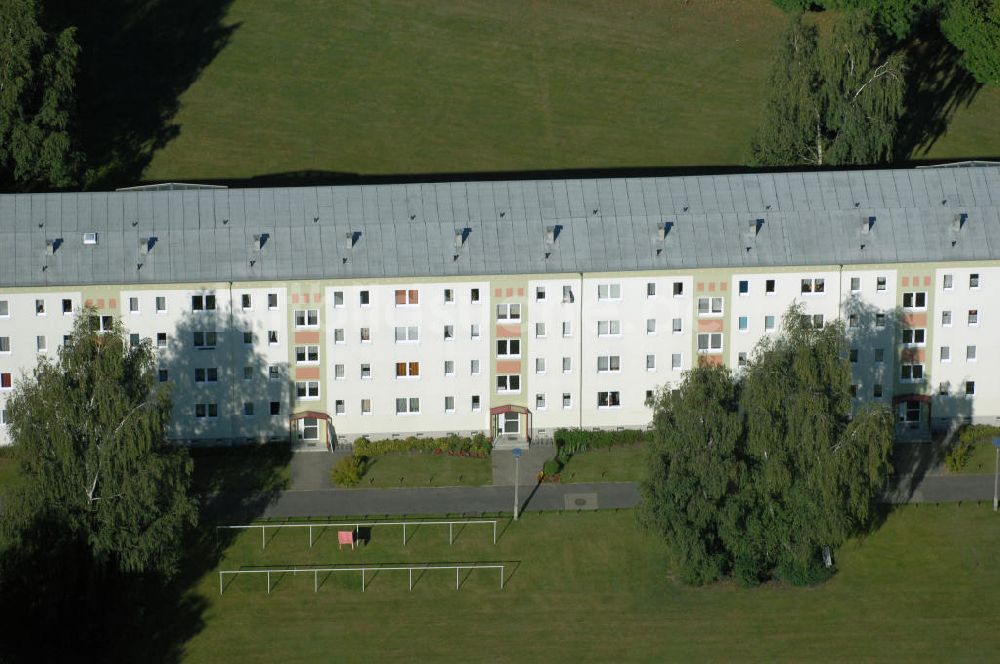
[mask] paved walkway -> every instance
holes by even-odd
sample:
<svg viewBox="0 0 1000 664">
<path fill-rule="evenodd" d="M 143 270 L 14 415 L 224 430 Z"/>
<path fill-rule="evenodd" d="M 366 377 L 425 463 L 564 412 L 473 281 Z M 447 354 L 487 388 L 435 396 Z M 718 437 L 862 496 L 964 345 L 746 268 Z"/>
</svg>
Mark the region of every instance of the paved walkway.
<svg viewBox="0 0 1000 664">
<path fill-rule="evenodd" d="M 491 453 L 492 481 L 493 486 L 513 486 L 515 482 L 515 467 L 520 477 L 520 484 L 534 484 L 536 478 L 547 460 L 555 456 L 556 451 L 554 445 L 533 444 L 529 448 L 522 450 L 522 456 L 516 465 L 512 451 L 504 449 L 495 450 Z"/>
</svg>

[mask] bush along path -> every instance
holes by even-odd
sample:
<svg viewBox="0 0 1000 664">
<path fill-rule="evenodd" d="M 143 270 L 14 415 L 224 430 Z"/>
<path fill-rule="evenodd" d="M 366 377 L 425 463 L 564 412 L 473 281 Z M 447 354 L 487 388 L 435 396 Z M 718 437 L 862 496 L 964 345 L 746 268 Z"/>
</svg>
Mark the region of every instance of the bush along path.
<svg viewBox="0 0 1000 664">
<path fill-rule="evenodd" d="M 333 485 L 342 488 L 359 487 L 378 488 L 420 486 L 430 487 L 437 486 L 483 485 L 489 483 L 489 465 L 487 461 L 492 445 L 485 435 L 477 434 L 471 437 L 450 436 L 439 438 L 417 438 L 370 440 L 362 437 L 354 442 L 352 453 L 337 459 L 330 472 Z"/>
</svg>

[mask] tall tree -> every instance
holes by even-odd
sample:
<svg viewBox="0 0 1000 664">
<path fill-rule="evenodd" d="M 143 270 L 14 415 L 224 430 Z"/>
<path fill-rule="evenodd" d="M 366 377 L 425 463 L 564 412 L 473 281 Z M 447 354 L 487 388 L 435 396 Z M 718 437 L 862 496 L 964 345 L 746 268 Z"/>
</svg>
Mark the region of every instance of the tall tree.
<svg viewBox="0 0 1000 664">
<path fill-rule="evenodd" d="M 63 345 L 55 362 L 41 356 L 32 376 L 19 382 L 8 404 L 10 434 L 21 469 L 22 480 L 8 496 L 4 525 L 14 540 L 39 524 L 71 546 L 85 550 L 97 566 L 129 573 L 152 571 L 168 575 L 177 569 L 183 532 L 196 522 L 196 506 L 189 493 L 192 464 L 187 451 L 166 441 L 165 428 L 172 412 L 169 391 L 156 381 L 156 359 L 149 339 L 133 346 L 119 320 L 114 322 L 111 331 L 97 332 L 95 311 L 86 309 L 77 316 L 69 342 Z"/>
<path fill-rule="evenodd" d="M 898 124 L 904 110 L 905 85 L 903 56 L 885 49 L 868 13 L 858 11 L 848 13 L 834 26 L 828 42 L 821 40 L 816 29 L 806 24 L 800 14 L 793 19 L 769 82 L 769 95 L 762 123 L 751 145 L 751 160 L 755 165 L 774 166 L 807 165 L 862 165 L 883 163 L 892 159 Z"/>
<path fill-rule="evenodd" d="M 963 63 L 976 80 L 985 84 L 1000 85 L 1000 0 L 953 0 L 947 4 L 947 8 L 941 22 L 942 31 L 949 41 L 964 52 Z"/>
<path fill-rule="evenodd" d="M 67 28 L 53 35 L 45 31 L 40 5 L 34 0 L 4 0 L 0 5 L 0 181 L 22 187 L 45 185 L 56 187 L 66 187 L 76 183 L 82 158 L 75 148 L 70 131 L 75 105 L 76 68 L 79 49 L 75 40 L 75 29 Z"/>
</svg>

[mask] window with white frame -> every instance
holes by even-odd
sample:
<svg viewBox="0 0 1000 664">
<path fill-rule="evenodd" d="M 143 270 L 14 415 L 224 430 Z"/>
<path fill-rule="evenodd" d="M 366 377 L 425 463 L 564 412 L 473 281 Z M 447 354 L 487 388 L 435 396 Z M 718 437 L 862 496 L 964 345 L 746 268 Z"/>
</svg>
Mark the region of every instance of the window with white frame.
<svg viewBox="0 0 1000 664">
<path fill-rule="evenodd" d="M 271 310 L 276 310 L 278 307 L 278 293 L 267 293 L 268 309 Z"/>
<path fill-rule="evenodd" d="M 167 332 L 158 332 L 156 335 L 156 347 L 161 349 L 167 347 Z"/>
<path fill-rule="evenodd" d="M 876 329 L 881 329 L 885 328 L 886 324 L 886 315 L 883 313 L 876 313 L 875 318 L 875 325 Z"/>
<path fill-rule="evenodd" d="M 319 398 L 320 393 L 319 382 L 317 381 L 296 381 L 295 385 L 297 398 L 305 400 L 314 400 Z"/>
<path fill-rule="evenodd" d="M 597 322 L 597 330 L 598 336 L 617 336 L 621 334 L 620 320 L 604 320 Z"/>
<path fill-rule="evenodd" d="M 738 330 L 744 332 L 748 331 L 748 316 L 738 316 Z"/>
<path fill-rule="evenodd" d="M 47 350 L 47 341 L 46 336 L 42 335 L 38 335 L 36 338 L 36 348 L 37 352 L 41 353 L 45 353 Z"/>
<path fill-rule="evenodd" d="M 850 277 L 850 292 L 859 292 L 861 289 L 861 277 Z"/>
<path fill-rule="evenodd" d="M 497 357 L 520 357 L 520 339 L 500 339 L 496 341 L 497 349 Z"/>
<path fill-rule="evenodd" d="M 903 292 L 903 309 L 926 309 L 926 292 L 920 291 L 915 292 Z"/>
<path fill-rule="evenodd" d="M 0 353 L 8 354 L 11 353 L 10 336 L 0 336 Z"/>
<path fill-rule="evenodd" d="M 738 294 L 741 296 L 745 296 L 749 294 L 749 280 L 738 280 Z"/>
<path fill-rule="evenodd" d="M 370 291 L 366 289 L 359 292 L 359 304 L 363 307 L 367 307 L 371 305 Z"/>
<path fill-rule="evenodd" d="M 371 332 L 369 327 L 361 327 L 360 330 L 360 343 L 371 343 Z"/>
<path fill-rule="evenodd" d="M 196 349 L 208 349 L 216 347 L 217 343 L 217 333 L 214 331 L 195 331 L 193 334 L 193 344 Z"/>
<path fill-rule="evenodd" d="M 971 273 L 969 279 L 969 285 L 970 289 L 975 289 L 980 287 L 980 277 L 979 273 Z"/>
<path fill-rule="evenodd" d="M 139 313 L 139 297 L 129 297 L 128 304 L 128 309 L 130 313 Z"/>
<path fill-rule="evenodd" d="M 334 344 L 345 344 L 345 330 L 342 328 L 336 328 L 333 330 Z"/>
<path fill-rule="evenodd" d="M 979 324 L 979 317 L 977 309 L 970 309 L 968 312 L 968 325 L 975 326 Z"/>
<path fill-rule="evenodd" d="M 825 293 L 825 279 L 821 278 L 805 278 L 801 280 L 801 294 L 821 293 Z"/>
<path fill-rule="evenodd" d="M 884 276 L 876 276 L 876 291 L 885 291 L 887 287 L 887 278 Z"/>
<path fill-rule="evenodd" d="M 923 379 L 924 366 L 921 364 L 914 364 L 908 363 L 900 365 L 900 380 L 904 382 L 912 382 L 919 381 Z"/>
<path fill-rule="evenodd" d="M 214 294 L 201 294 L 192 296 L 192 311 L 215 310 L 216 308 L 216 298 Z"/>
<path fill-rule="evenodd" d="M 620 283 L 608 283 L 606 284 L 598 284 L 598 300 L 616 300 L 621 299 L 621 287 Z"/>
<path fill-rule="evenodd" d="M 333 291 L 333 307 L 338 308 L 344 307 L 344 291 Z"/>
<path fill-rule="evenodd" d="M 940 360 L 943 362 L 948 362 L 951 360 L 950 347 L 948 346 L 941 346 L 940 349 Z"/>
<path fill-rule="evenodd" d="M 656 296 L 656 282 L 647 282 L 646 287 L 646 294 L 647 298 L 651 298 Z"/>
<path fill-rule="evenodd" d="M 9 300 L 0 300 L 0 317 L 6 318 L 10 316 Z"/>
<path fill-rule="evenodd" d="M 370 363 L 362 363 L 360 366 L 360 379 L 365 380 L 370 379 L 372 376 Z"/>
<path fill-rule="evenodd" d="M 269 380 L 276 380 L 280 379 L 280 367 L 276 365 L 268 365 L 268 376 Z"/>
<path fill-rule="evenodd" d="M 307 310 L 294 310 L 294 323 L 296 328 L 309 328 L 318 327 L 319 323 L 319 313 L 317 309 L 311 309 Z"/>
<path fill-rule="evenodd" d="M 646 324 L 646 333 L 651 335 L 656 333 L 656 319 L 647 319 Z"/>
<path fill-rule="evenodd" d="M 372 404 L 370 398 L 364 398 L 360 400 L 360 411 L 362 415 L 370 415 L 372 411 Z"/>
<path fill-rule="evenodd" d="M 943 279 L 942 286 L 944 290 L 953 290 L 953 274 L 944 274 Z"/>
<path fill-rule="evenodd" d="M 480 395 L 471 395 L 470 404 L 471 410 L 475 412 L 479 411 L 481 407 L 481 400 Z"/>
<path fill-rule="evenodd" d="M 343 364 L 334 364 L 334 380 L 346 380 L 346 366 Z"/>
<path fill-rule="evenodd" d="M 445 325 L 443 331 L 443 336 L 444 340 L 449 341 L 454 340 L 454 325 Z"/>
<path fill-rule="evenodd" d="M 964 393 L 968 396 L 971 396 L 975 394 L 975 382 L 970 380 L 965 382 L 965 389 Z"/>
<path fill-rule="evenodd" d="M 925 345 L 926 330 L 922 328 L 908 328 L 902 330 L 902 343 L 905 345 Z"/>
<path fill-rule="evenodd" d="M 546 409 L 546 401 L 544 393 L 539 393 L 535 395 L 535 410 L 542 410 Z"/>
<path fill-rule="evenodd" d="M 673 287 L 672 289 L 674 297 L 679 297 L 683 295 L 684 291 L 684 286 L 683 282 L 676 281 L 678 282 L 673 282 Z"/>
<path fill-rule="evenodd" d="M 545 358 L 540 357 L 535 359 L 535 372 L 539 374 L 546 373 L 546 362 Z"/>
<path fill-rule="evenodd" d="M 35 299 L 35 311 L 36 315 L 42 316 L 46 315 L 45 303 L 44 299 Z"/>
<path fill-rule="evenodd" d="M 449 304 L 454 303 L 454 290 L 450 288 L 446 288 L 444 291 L 444 303 Z"/>
<path fill-rule="evenodd" d="M 254 366 L 244 366 L 243 373 L 243 379 L 247 381 L 252 381 L 255 375 Z"/>
<path fill-rule="evenodd" d="M 472 303 L 476 303 L 480 302 L 480 288 L 470 288 L 470 300 Z"/>
<path fill-rule="evenodd" d="M 497 393 L 515 393 L 520 391 L 520 376 L 515 374 L 496 375 Z"/>
<path fill-rule="evenodd" d="M 0 410 L 0 425 L 4 426 L 8 424 L 8 411 L 5 407 Z"/>
<path fill-rule="evenodd" d="M 950 327 L 952 324 L 952 313 L 949 309 L 941 312 L 941 319 L 942 326 L 946 327 Z"/>
<path fill-rule="evenodd" d="M 848 315 L 848 328 L 855 329 L 859 327 L 860 318 L 858 314 L 854 313 Z"/>
<path fill-rule="evenodd" d="M 620 356 L 616 355 L 603 355 L 597 357 L 597 370 L 599 373 L 616 372 L 620 372 L 621 367 L 620 360 Z"/>
<path fill-rule="evenodd" d="M 646 354 L 646 371 L 655 371 L 656 367 L 656 363 L 655 354 Z"/>
<path fill-rule="evenodd" d="M 679 334 L 683 332 L 683 318 L 672 318 L 672 333 Z"/>
<path fill-rule="evenodd" d="M 254 334 L 252 330 L 244 330 L 243 333 L 243 343 L 246 345 L 252 345 L 254 342 Z"/>
<path fill-rule="evenodd" d="M 570 321 L 563 321 L 562 324 L 562 337 L 568 337 L 572 336 L 572 325 Z"/>
<path fill-rule="evenodd" d="M 167 309 L 166 304 L 166 300 L 165 296 L 155 296 L 155 309 L 156 313 L 164 313 Z"/>
<path fill-rule="evenodd" d="M 244 310 L 252 310 L 252 297 L 250 293 L 242 293 L 241 296 L 241 308 Z"/>
<path fill-rule="evenodd" d="M 563 409 L 572 409 L 572 397 L 571 393 L 562 393 L 562 405 Z"/>
<path fill-rule="evenodd" d="M 480 326 L 477 322 L 470 325 L 470 338 L 474 340 L 479 339 L 481 335 L 480 332 Z"/>
<path fill-rule="evenodd" d="M 546 324 L 543 322 L 536 322 L 535 327 L 535 334 L 536 338 L 542 338 L 546 337 Z"/>
<path fill-rule="evenodd" d="M 419 328 L 416 326 L 396 326 L 394 329 L 394 338 L 396 343 L 411 343 L 419 341 Z"/>
<path fill-rule="evenodd" d="M 966 361 L 976 361 L 977 357 L 977 349 L 976 345 L 967 345 L 966 350 Z"/>
<path fill-rule="evenodd" d="M 318 418 L 307 417 L 300 420 L 299 431 L 299 435 L 302 440 L 319 440 L 319 422 Z"/>
<path fill-rule="evenodd" d="M 474 359 L 470 361 L 470 375 L 480 375 L 480 360 Z"/>
<path fill-rule="evenodd" d="M 874 356 L 874 361 L 876 364 L 880 364 L 884 362 L 884 348 L 876 348 L 873 350 Z"/>
<path fill-rule="evenodd" d="M 620 407 L 620 391 L 601 391 L 597 393 L 597 404 L 598 408 L 615 408 Z"/>
<path fill-rule="evenodd" d="M 521 320 L 521 305 L 516 303 L 508 303 L 504 304 L 496 304 L 496 317 L 498 321 L 513 320 Z"/>
<path fill-rule="evenodd" d="M 319 364 L 319 345 L 301 345 L 295 347 L 296 364 Z"/>
<path fill-rule="evenodd" d="M 168 369 L 158 369 L 158 382 L 168 382 Z"/>
<path fill-rule="evenodd" d="M 710 353 L 722 351 L 722 333 L 702 333 L 697 335 L 698 350 L 702 353 Z"/>
<path fill-rule="evenodd" d="M 455 365 L 453 360 L 444 360 L 444 376 L 455 376 Z"/>
<path fill-rule="evenodd" d="M 416 397 L 403 397 L 395 399 L 395 411 L 397 415 L 414 414 L 418 414 L 420 411 L 420 400 Z"/>
<path fill-rule="evenodd" d="M 682 354 L 678 353 L 673 353 L 671 356 L 671 369 L 675 371 L 679 371 L 682 366 Z"/>
<path fill-rule="evenodd" d="M 140 344 L 140 335 L 137 333 L 130 333 L 129 338 L 131 348 L 137 348 Z"/>
<path fill-rule="evenodd" d="M 574 294 L 573 296 L 572 286 L 568 285 L 564 285 L 562 288 L 562 303 L 570 303 L 574 302 Z"/>
<path fill-rule="evenodd" d="M 281 414 L 281 401 L 269 401 L 269 414 L 272 416 L 277 416 Z"/>
<path fill-rule="evenodd" d="M 723 313 L 723 297 L 706 297 L 698 299 L 698 316 L 721 316 Z"/>
<path fill-rule="evenodd" d="M 394 301 L 396 306 L 415 306 L 419 304 L 419 297 L 418 290 L 414 289 L 396 289 L 394 293 Z"/>
<path fill-rule="evenodd" d="M 859 350 L 856 348 L 850 348 L 849 351 L 849 359 L 848 357 L 850 363 L 857 363 L 859 356 Z"/>
<path fill-rule="evenodd" d="M 0 389 L 8 390 L 12 388 L 12 374 L 9 372 L 0 372 Z"/>
<path fill-rule="evenodd" d="M 218 367 L 208 367 L 206 368 L 194 368 L 194 382 L 199 383 L 214 383 L 218 382 Z"/>
<path fill-rule="evenodd" d="M 195 417 L 199 419 L 206 418 L 218 418 L 218 403 L 195 403 Z"/>
<path fill-rule="evenodd" d="M 451 413 L 455 411 L 455 400 L 454 396 L 445 396 L 444 401 L 444 408 L 446 413 Z"/>
<path fill-rule="evenodd" d="M 546 297 L 546 290 L 544 286 L 536 286 L 535 297 L 536 302 L 540 302 L 545 301 Z"/>
<path fill-rule="evenodd" d="M 278 332 L 275 330 L 268 330 L 268 341 L 269 345 L 278 345 Z"/>
<path fill-rule="evenodd" d="M 397 379 L 404 378 L 415 378 L 420 376 L 420 362 L 395 362 L 395 374 Z"/>
<path fill-rule="evenodd" d="M 334 406 L 334 413 L 338 416 L 342 416 L 346 414 L 346 409 L 345 400 L 341 399 L 336 399 Z"/>
</svg>

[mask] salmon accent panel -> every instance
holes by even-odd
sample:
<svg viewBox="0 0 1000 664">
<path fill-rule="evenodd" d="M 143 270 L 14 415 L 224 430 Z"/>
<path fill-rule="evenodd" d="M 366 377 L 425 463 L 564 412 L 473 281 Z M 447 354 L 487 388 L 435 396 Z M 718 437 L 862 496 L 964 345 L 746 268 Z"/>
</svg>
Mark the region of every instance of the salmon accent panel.
<svg viewBox="0 0 1000 664">
<path fill-rule="evenodd" d="M 506 291 L 506 297 L 508 297 L 508 298 L 513 296 L 513 288 L 507 288 Z"/>
<path fill-rule="evenodd" d="M 524 295 L 524 288 L 518 288 L 517 290 L 517 294 L 519 297 L 523 297 Z"/>
<path fill-rule="evenodd" d="M 709 282 L 708 287 L 709 292 L 715 292 L 716 290 L 716 283 L 714 282 Z"/>
<path fill-rule="evenodd" d="M 697 292 L 703 292 L 704 290 L 704 283 L 702 282 L 697 282 L 696 287 Z"/>
<path fill-rule="evenodd" d="M 90 307 L 94 306 L 94 300 L 89 298 L 85 300 L 85 305 L 86 307 Z"/>
<path fill-rule="evenodd" d="M 521 371 L 521 360 L 504 360 L 502 361 L 497 361 L 496 366 L 496 374 L 519 374 Z"/>
<path fill-rule="evenodd" d="M 698 332 L 722 332 L 724 328 L 724 321 L 721 319 L 704 319 L 698 321 Z"/>
<path fill-rule="evenodd" d="M 909 287 L 910 278 L 904 275 L 901 279 L 901 286 L 904 287 Z"/>
<path fill-rule="evenodd" d="M 926 288 L 927 287 L 931 286 L 931 277 L 929 276 L 924 276 L 923 280 L 923 284 Z"/>
<path fill-rule="evenodd" d="M 298 344 L 318 344 L 320 341 L 320 331 L 296 331 L 294 334 L 294 342 Z"/>
<path fill-rule="evenodd" d="M 109 308 L 113 310 L 118 308 L 118 302 L 116 298 L 111 298 L 109 301 Z"/>
<path fill-rule="evenodd" d="M 720 354 L 706 354 L 699 356 L 699 365 L 704 366 L 721 366 L 723 363 L 723 356 Z"/>
<path fill-rule="evenodd" d="M 521 330 L 520 325 L 496 325 L 495 336 L 497 338 L 516 338 L 521 336 Z"/>
<path fill-rule="evenodd" d="M 299 302 L 299 294 L 296 293 L 292 295 L 292 303 L 294 304 L 298 304 Z"/>
<path fill-rule="evenodd" d="M 926 348 L 904 348 L 901 352 L 901 361 L 909 363 L 924 363 L 926 356 Z"/>
<path fill-rule="evenodd" d="M 313 296 L 313 302 L 316 303 L 321 303 L 322 301 L 322 293 L 314 293 Z"/>
<path fill-rule="evenodd" d="M 499 298 L 500 297 L 502 292 L 500 288 L 495 288 L 494 291 L 494 296 Z"/>
<path fill-rule="evenodd" d="M 719 290 L 723 292 L 726 292 L 728 287 L 727 283 L 723 282 L 719 282 Z"/>
<path fill-rule="evenodd" d="M 98 298 L 97 301 L 97 308 L 100 309 L 104 309 L 105 307 L 105 300 L 102 298 Z"/>
<path fill-rule="evenodd" d="M 315 380 L 320 379 L 320 367 L 298 367 L 295 371 L 296 379 Z"/>
<path fill-rule="evenodd" d="M 903 315 L 903 323 L 904 327 L 926 327 L 928 319 L 927 313 L 909 313 Z"/>
</svg>

